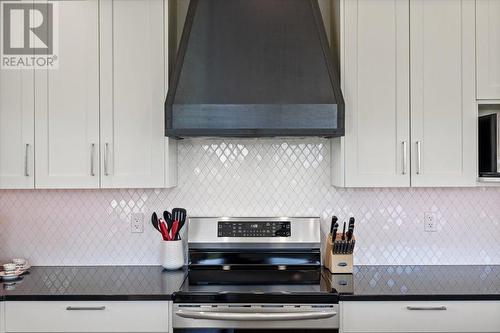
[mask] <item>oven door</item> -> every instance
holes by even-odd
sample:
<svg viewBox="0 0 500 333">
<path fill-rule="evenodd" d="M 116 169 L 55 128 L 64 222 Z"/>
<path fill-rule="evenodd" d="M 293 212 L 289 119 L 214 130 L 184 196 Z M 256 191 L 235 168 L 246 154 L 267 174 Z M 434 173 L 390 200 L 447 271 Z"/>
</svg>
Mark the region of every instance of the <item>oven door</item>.
<svg viewBox="0 0 500 333">
<path fill-rule="evenodd" d="M 338 304 L 322 305 L 312 305 L 288 304 L 284 305 L 272 304 L 266 304 L 262 305 L 256 304 L 245 305 L 239 304 L 174 304 L 173 319 L 174 333 L 187 332 L 248 332 L 252 330 L 257 330 L 269 332 L 291 329 L 295 332 L 311 332 L 328 330 L 330 332 L 337 332 L 339 325 Z"/>
</svg>

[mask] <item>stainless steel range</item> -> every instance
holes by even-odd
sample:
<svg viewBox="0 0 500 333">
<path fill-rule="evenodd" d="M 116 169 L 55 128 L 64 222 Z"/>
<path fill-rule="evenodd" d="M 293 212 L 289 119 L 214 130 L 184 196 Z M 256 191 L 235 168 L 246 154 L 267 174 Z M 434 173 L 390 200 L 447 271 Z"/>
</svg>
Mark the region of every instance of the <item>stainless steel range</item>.
<svg viewBox="0 0 500 333">
<path fill-rule="evenodd" d="M 180 292 L 176 293 L 174 307 L 173 326 L 175 332 L 235 332 L 255 329 L 269 331 L 294 328 L 294 332 L 337 331 L 339 326 L 338 305 L 338 295 L 331 292 L 330 284 L 324 280 L 321 273 L 320 250 L 320 227 L 319 218 L 250 218 L 190 218 L 189 231 L 189 274 Z"/>
</svg>

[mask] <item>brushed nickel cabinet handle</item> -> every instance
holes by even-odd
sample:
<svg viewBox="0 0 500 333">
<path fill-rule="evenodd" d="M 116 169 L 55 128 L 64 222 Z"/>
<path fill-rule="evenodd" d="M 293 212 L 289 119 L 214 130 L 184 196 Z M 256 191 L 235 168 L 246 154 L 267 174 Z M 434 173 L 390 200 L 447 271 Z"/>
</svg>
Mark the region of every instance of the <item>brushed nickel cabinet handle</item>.
<svg viewBox="0 0 500 333">
<path fill-rule="evenodd" d="M 407 310 L 414 311 L 443 311 L 447 310 L 447 307 L 445 306 L 427 307 L 421 307 L 407 306 Z"/>
<path fill-rule="evenodd" d="M 421 142 L 419 141 L 416 142 L 417 152 L 417 166 L 416 173 L 417 175 L 421 174 Z"/>
<path fill-rule="evenodd" d="M 30 144 L 26 142 L 25 147 L 24 165 L 24 175 L 27 177 L 29 177 L 29 165 L 28 167 L 29 159 L 29 150 Z"/>
<path fill-rule="evenodd" d="M 105 306 L 93 307 L 75 307 L 70 306 L 66 307 L 66 310 L 71 311 L 98 311 L 105 310 L 106 307 Z"/>
<path fill-rule="evenodd" d="M 109 148 L 109 143 L 105 143 L 104 160 L 104 172 L 105 176 L 109 176 L 108 162 Z"/>
<path fill-rule="evenodd" d="M 403 161 L 402 162 L 402 174 L 405 175 L 407 174 L 407 169 L 408 171 L 407 164 L 407 143 L 408 142 L 404 141 L 402 143 L 402 151 L 403 149 L 402 157 Z"/>
<path fill-rule="evenodd" d="M 93 142 L 91 145 L 91 150 L 90 155 L 91 153 L 90 170 L 90 174 L 93 178 L 95 175 L 94 167 L 95 163 L 95 160 L 94 162 L 95 156 L 95 145 Z"/>
</svg>

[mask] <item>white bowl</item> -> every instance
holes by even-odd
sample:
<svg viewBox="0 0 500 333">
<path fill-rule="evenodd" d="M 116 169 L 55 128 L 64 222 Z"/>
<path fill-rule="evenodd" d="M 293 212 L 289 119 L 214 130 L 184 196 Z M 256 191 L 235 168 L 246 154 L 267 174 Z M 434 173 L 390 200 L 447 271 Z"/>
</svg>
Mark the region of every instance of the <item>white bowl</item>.
<svg viewBox="0 0 500 333">
<path fill-rule="evenodd" d="M 3 265 L 3 267 L 4 271 L 8 273 L 13 272 L 16 270 L 16 264 L 12 263 L 7 263 Z"/>
</svg>

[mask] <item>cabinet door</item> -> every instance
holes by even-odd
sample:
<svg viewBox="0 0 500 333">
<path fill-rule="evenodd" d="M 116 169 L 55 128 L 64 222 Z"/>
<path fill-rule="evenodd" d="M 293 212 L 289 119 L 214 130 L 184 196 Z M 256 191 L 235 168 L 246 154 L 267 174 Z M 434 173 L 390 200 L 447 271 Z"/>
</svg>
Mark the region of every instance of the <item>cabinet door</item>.
<svg viewBox="0 0 500 333">
<path fill-rule="evenodd" d="M 36 188 L 97 188 L 99 184 L 99 153 L 99 69 L 98 0 L 71 1 L 58 1 L 59 37 L 59 69 L 37 70 L 35 74 L 36 144 Z"/>
<path fill-rule="evenodd" d="M 500 0 L 476 0 L 476 36 L 477 40 L 476 44 L 477 52 L 477 99 L 500 99 L 500 18 Z"/>
<path fill-rule="evenodd" d="M 477 112 L 475 102 L 475 5 L 473 0 L 411 0 L 410 4 L 411 94 L 412 186 L 474 186 L 476 179 Z"/>
<path fill-rule="evenodd" d="M 4 318 L 5 313 L 4 306 L 4 301 L 0 302 L 0 333 L 4 333 L 5 331 L 5 316 Z"/>
<path fill-rule="evenodd" d="M 33 70 L 26 70 L 0 70 L 0 189 L 29 189 L 34 187 L 34 107 Z"/>
<path fill-rule="evenodd" d="M 344 2 L 345 10 L 345 30 L 342 37 L 344 41 L 342 84 L 346 105 L 345 166 L 345 185 L 349 187 L 410 187 L 409 150 L 409 2 L 405 0 L 354 0 Z"/>
<path fill-rule="evenodd" d="M 163 0 L 115 0 L 101 2 L 101 139 L 102 187 L 108 188 L 131 187 L 165 187 L 165 145 L 167 140 L 164 134 L 164 103 L 166 92 L 166 73 L 164 7 Z"/>
</svg>

